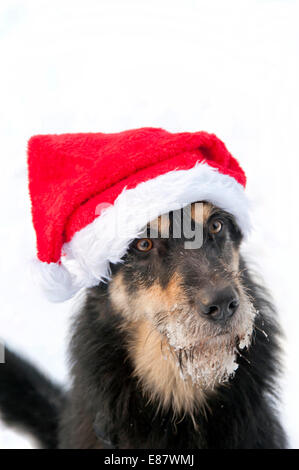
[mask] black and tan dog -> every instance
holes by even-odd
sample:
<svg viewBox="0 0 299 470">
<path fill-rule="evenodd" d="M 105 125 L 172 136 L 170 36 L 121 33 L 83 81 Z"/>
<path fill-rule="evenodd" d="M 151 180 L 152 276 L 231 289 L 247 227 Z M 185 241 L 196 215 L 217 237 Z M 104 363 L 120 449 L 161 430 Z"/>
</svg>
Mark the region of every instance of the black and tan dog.
<svg viewBox="0 0 299 470">
<path fill-rule="evenodd" d="M 123 263 L 112 267 L 111 282 L 89 289 L 85 303 L 74 323 L 74 332 L 71 344 L 72 388 L 65 394 L 29 365 L 7 350 L 6 364 L 0 367 L 0 406 L 4 420 L 9 423 L 22 426 L 33 433 L 44 447 L 75 448 L 220 448 L 281 448 L 286 446 L 284 433 L 275 414 L 273 403 L 277 390 L 275 379 L 278 367 L 278 343 L 279 329 L 275 320 L 275 312 L 264 290 L 253 281 L 239 252 L 242 236 L 233 216 L 205 202 L 203 208 L 203 221 L 197 220 L 192 206 L 193 228 L 203 230 L 203 242 L 201 248 L 185 249 L 185 237 L 176 238 L 172 236 L 174 217 L 169 217 L 166 228 L 165 221 L 160 217 L 157 224 L 161 233 L 166 229 L 170 234 L 168 238 L 139 238 L 132 243 Z"/>
</svg>

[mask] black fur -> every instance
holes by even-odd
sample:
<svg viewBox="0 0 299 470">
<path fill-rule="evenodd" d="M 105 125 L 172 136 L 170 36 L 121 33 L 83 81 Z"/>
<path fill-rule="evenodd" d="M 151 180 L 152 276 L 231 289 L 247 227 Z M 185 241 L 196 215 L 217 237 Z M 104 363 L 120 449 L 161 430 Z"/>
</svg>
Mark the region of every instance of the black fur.
<svg viewBox="0 0 299 470">
<path fill-rule="evenodd" d="M 150 402 L 143 392 L 141 383 L 133 376 L 133 366 L 127 355 L 127 333 L 123 326 L 123 316 L 113 308 L 108 292 L 109 286 L 102 284 L 89 290 L 86 302 L 74 323 L 74 333 L 71 345 L 71 354 L 73 383 L 65 402 L 61 392 L 30 366 L 8 352 L 6 365 L 0 365 L 0 408 L 5 420 L 10 423 L 21 425 L 38 437 L 45 447 L 84 448 L 223 449 L 241 449 L 284 448 L 286 444 L 285 434 L 276 415 L 274 402 L 277 398 L 276 376 L 279 370 L 279 352 L 278 341 L 280 330 L 275 319 L 276 315 L 267 293 L 252 280 L 242 258 L 239 263 L 241 280 L 258 313 L 255 319 L 254 336 L 250 348 L 241 352 L 237 359 L 239 366 L 233 379 L 227 384 L 218 387 L 217 392 L 211 395 L 204 410 L 199 410 L 194 414 L 195 424 L 188 414 L 173 418 L 173 409 L 165 410 L 161 409 L 158 402 Z M 181 248 L 178 241 L 173 241 L 173 255 L 164 251 L 168 241 L 162 241 L 155 252 L 143 258 L 132 247 L 123 265 L 113 268 L 113 276 L 121 268 L 129 290 L 134 296 L 134 276 L 146 286 L 156 277 L 162 286 L 167 285 L 167 277 L 175 269 Z M 219 257 L 230 257 L 232 247 L 240 244 L 240 234 L 228 217 L 227 234 L 222 233 L 216 244 L 214 237 L 205 234 L 204 260 L 219 270 Z M 180 271 L 189 286 L 190 296 L 194 296 L 196 285 L 190 269 L 200 269 L 191 257 L 198 256 L 190 251 L 181 261 Z M 161 263 L 157 260 L 163 250 Z M 197 279 L 202 275 L 198 270 Z M 148 265 L 146 259 L 152 259 Z"/>
<path fill-rule="evenodd" d="M 30 433 L 39 440 L 40 445 L 45 448 L 56 448 L 58 445 L 58 432 L 59 420 L 64 403 L 64 396 L 61 390 L 31 365 L 7 349 L 5 350 L 5 363 L 0 365 L 0 406 L 1 416 L 7 424 L 21 427 L 21 428 Z"/>
</svg>

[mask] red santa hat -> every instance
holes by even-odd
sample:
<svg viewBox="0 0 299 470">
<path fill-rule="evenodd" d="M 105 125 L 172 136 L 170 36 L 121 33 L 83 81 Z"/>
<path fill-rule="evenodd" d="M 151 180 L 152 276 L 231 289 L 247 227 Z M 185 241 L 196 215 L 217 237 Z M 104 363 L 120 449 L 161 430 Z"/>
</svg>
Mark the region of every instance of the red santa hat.
<svg viewBox="0 0 299 470">
<path fill-rule="evenodd" d="M 242 232 L 246 234 L 249 228 L 248 205 L 244 190 L 246 182 L 245 174 L 236 160 L 228 151 L 222 141 L 214 135 L 204 132 L 186 133 L 171 133 L 159 128 L 142 128 L 113 134 L 89 133 L 33 136 L 28 142 L 29 187 L 32 204 L 32 215 L 37 241 L 39 276 L 43 289 L 52 301 L 62 301 L 71 297 L 81 288 L 94 286 L 110 278 L 110 264 L 121 262 L 132 240 L 138 237 L 148 222 L 163 214 L 197 201 L 209 201 L 234 215 Z"/>
</svg>

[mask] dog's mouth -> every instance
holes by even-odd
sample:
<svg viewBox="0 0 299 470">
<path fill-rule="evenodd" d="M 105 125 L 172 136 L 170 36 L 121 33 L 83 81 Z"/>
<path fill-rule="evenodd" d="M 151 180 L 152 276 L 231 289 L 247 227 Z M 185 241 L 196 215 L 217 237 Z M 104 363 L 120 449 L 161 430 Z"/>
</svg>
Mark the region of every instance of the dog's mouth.
<svg viewBox="0 0 299 470">
<path fill-rule="evenodd" d="M 214 389 L 216 385 L 227 382 L 234 376 L 238 366 L 238 356 L 242 355 L 242 351 L 250 347 L 254 326 L 255 311 L 251 304 L 245 303 L 234 319 L 224 327 L 216 327 L 209 322 L 196 321 L 191 314 L 187 315 L 173 316 L 169 318 L 167 324 L 159 325 L 159 330 L 165 339 L 167 346 L 177 361 L 183 380 L 191 379 L 193 383 L 199 385 L 202 389 L 209 390 Z"/>
</svg>

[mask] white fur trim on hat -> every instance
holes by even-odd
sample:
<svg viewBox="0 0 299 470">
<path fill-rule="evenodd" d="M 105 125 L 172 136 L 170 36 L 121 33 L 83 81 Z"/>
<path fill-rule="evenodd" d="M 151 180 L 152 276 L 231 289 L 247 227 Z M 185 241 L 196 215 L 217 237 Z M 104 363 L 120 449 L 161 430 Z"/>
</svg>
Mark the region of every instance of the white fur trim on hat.
<svg viewBox="0 0 299 470">
<path fill-rule="evenodd" d="M 71 297 L 80 289 L 97 285 L 102 281 L 110 280 L 110 263 L 117 263 L 121 262 L 131 242 L 141 234 L 147 223 L 161 215 L 185 206 L 195 201 L 208 201 L 234 215 L 239 226 L 244 235 L 248 234 L 250 226 L 249 215 L 249 205 L 243 186 L 232 177 L 223 174 L 205 163 L 198 163 L 192 169 L 172 171 L 142 183 L 132 189 L 126 189 L 118 196 L 113 205 L 109 206 L 91 223 L 76 233 L 71 240 L 63 245 L 63 250 L 65 254 L 61 259 L 61 264 L 39 262 L 42 281 L 42 287 L 48 298 L 53 301 L 64 301 Z"/>
</svg>

